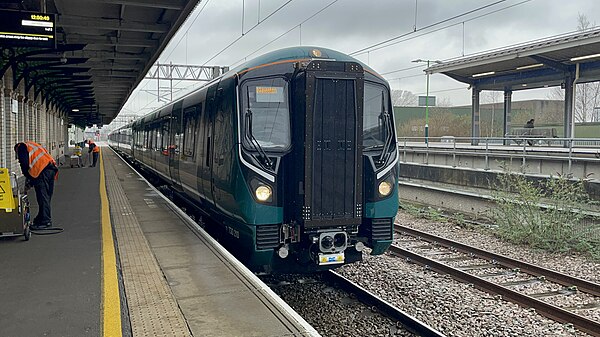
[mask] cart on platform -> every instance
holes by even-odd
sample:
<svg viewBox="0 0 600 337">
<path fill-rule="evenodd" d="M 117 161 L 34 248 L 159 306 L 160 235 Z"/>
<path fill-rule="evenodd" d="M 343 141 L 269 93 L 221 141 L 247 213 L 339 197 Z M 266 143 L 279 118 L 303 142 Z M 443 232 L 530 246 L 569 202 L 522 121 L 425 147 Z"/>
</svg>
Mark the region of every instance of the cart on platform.
<svg viewBox="0 0 600 337">
<path fill-rule="evenodd" d="M 30 225 L 30 212 L 28 196 L 25 192 L 21 193 L 21 190 L 18 185 L 18 180 L 15 173 L 9 174 L 8 168 L 0 168 L 0 237 L 17 236 L 23 236 L 25 241 L 29 240 L 31 236 Z"/>
<path fill-rule="evenodd" d="M 82 148 L 78 145 L 76 145 L 74 150 L 71 156 L 70 157 L 70 165 L 72 169 L 75 166 L 80 167 L 84 166 L 82 164 L 81 158 L 82 154 Z"/>
</svg>

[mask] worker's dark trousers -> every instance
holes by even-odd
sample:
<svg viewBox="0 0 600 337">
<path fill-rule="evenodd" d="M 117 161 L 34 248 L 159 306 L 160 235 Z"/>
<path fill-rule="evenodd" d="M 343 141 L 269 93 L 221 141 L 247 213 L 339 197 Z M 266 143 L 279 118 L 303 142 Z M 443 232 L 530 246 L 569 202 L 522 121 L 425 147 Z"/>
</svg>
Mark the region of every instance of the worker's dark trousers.
<svg viewBox="0 0 600 337">
<path fill-rule="evenodd" d="M 39 208 L 37 216 L 33 220 L 33 225 L 44 226 L 51 223 L 51 200 L 54 188 L 54 178 L 57 171 L 50 165 L 42 171 L 36 180 L 34 187 L 36 192 L 36 197 Z"/>
<path fill-rule="evenodd" d="M 95 167 L 99 156 L 99 152 L 94 152 L 92 153 L 93 155 L 93 162 L 92 166 Z"/>
</svg>

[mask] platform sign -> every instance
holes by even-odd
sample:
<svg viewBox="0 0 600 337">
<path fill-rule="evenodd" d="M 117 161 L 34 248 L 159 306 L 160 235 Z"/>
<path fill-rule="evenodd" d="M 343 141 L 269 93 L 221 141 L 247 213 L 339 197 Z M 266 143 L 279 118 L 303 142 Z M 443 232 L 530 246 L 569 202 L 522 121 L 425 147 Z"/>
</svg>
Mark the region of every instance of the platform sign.
<svg viewBox="0 0 600 337">
<path fill-rule="evenodd" d="M 16 207 L 15 205 L 10 179 L 10 175 L 7 168 L 0 168 L 0 209 L 4 209 L 5 211 L 10 212 Z"/>
<path fill-rule="evenodd" d="M 436 96 L 418 96 L 418 106 L 436 106 Z"/>
<path fill-rule="evenodd" d="M 0 44 L 5 45 L 35 47 L 56 48 L 56 16 L 53 14 L 4 10 L 0 10 Z"/>
</svg>

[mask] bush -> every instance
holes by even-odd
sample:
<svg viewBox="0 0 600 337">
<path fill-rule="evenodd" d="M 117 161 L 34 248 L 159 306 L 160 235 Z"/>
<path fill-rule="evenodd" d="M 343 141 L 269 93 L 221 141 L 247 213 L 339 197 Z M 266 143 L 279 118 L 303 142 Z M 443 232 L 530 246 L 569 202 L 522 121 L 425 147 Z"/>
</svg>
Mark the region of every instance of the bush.
<svg viewBox="0 0 600 337">
<path fill-rule="evenodd" d="M 580 211 L 581 206 L 592 203 L 585 190 L 583 180 L 574 181 L 561 176 L 553 177 L 537 183 L 528 180 L 524 175 L 505 171 L 498 176 L 498 185 L 495 189 L 494 195 L 498 207 L 493 211 L 492 215 L 498 226 L 497 234 L 502 238 L 514 243 L 527 245 L 556 252 L 580 251 L 589 253 L 596 258 L 600 258 L 600 249 L 599 245 L 600 229 L 598 223 L 586 223 L 586 215 Z"/>
</svg>

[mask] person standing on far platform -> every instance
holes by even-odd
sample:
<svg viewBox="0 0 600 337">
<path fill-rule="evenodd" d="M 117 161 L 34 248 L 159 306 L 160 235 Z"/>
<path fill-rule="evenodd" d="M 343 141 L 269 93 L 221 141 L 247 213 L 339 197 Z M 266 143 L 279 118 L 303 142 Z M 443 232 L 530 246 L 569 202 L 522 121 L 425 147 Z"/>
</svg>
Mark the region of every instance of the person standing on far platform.
<svg viewBox="0 0 600 337">
<path fill-rule="evenodd" d="M 37 216 L 33 220 L 33 224 L 29 227 L 33 230 L 48 228 L 52 228 L 51 215 L 51 200 L 54 188 L 54 182 L 58 175 L 58 169 L 55 161 L 51 155 L 40 145 L 31 141 L 17 143 L 14 147 L 14 150 L 20 165 L 22 173 L 26 178 L 26 191 L 32 186 L 34 187 L 39 208 Z"/>
<path fill-rule="evenodd" d="M 98 146 L 90 139 L 88 142 L 89 149 L 88 150 L 88 156 L 90 152 L 91 153 L 93 157 L 93 161 L 91 165 L 90 163 L 90 167 L 95 167 L 98 159 L 100 150 Z"/>
</svg>

